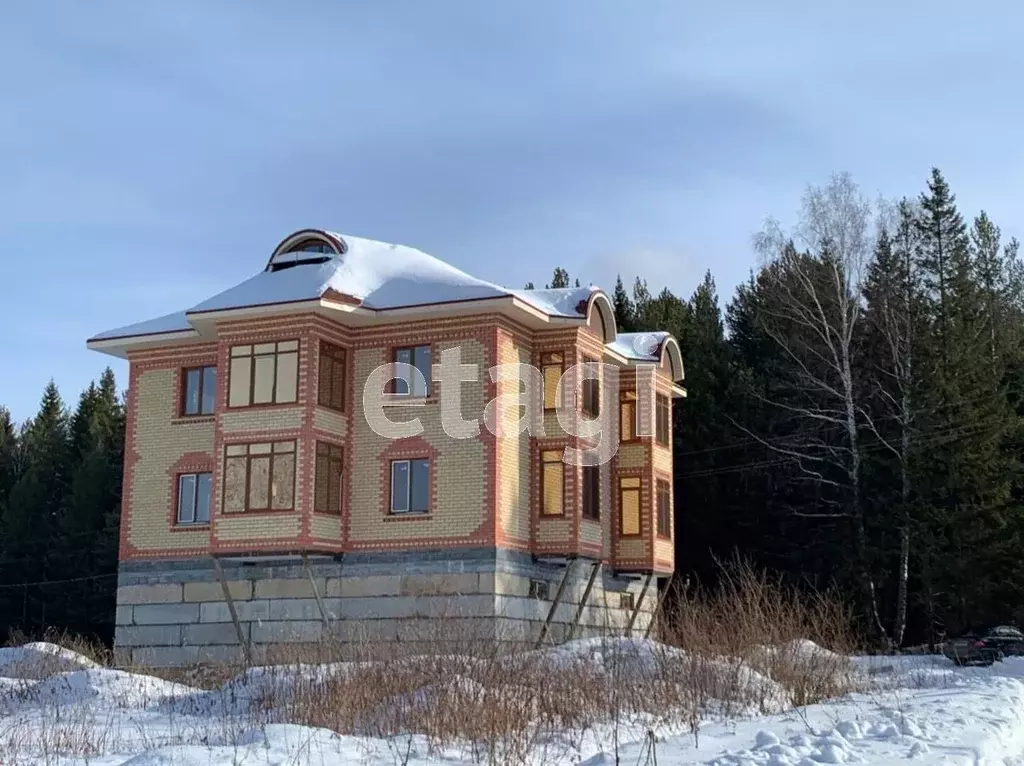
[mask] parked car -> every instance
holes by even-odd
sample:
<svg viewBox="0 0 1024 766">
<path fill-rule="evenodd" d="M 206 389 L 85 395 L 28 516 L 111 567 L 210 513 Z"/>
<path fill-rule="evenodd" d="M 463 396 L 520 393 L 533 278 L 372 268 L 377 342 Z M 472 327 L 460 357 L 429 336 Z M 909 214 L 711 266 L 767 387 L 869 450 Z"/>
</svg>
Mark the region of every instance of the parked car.
<svg viewBox="0 0 1024 766">
<path fill-rule="evenodd" d="M 1013 626 L 998 626 L 993 628 L 985 634 L 984 640 L 999 648 L 1005 656 L 1017 656 L 1024 655 L 1024 632 Z"/>
<path fill-rule="evenodd" d="M 1009 656 L 1024 655 L 1024 632 L 1012 626 L 997 626 L 986 632 L 979 634 L 972 633 L 945 643 L 943 648 L 945 656 L 952 660 L 955 664 L 963 666 L 970 665 L 988 666 Z"/>
</svg>

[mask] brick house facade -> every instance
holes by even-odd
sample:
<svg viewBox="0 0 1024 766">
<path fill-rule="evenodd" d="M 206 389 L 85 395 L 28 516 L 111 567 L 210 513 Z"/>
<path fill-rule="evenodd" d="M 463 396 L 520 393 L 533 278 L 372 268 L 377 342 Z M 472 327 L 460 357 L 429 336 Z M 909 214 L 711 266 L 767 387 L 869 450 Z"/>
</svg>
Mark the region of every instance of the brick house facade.
<svg viewBox="0 0 1024 766">
<path fill-rule="evenodd" d="M 116 645 L 120 659 L 143 664 L 170 665 L 254 655 L 275 643 L 366 639 L 416 642 L 443 616 L 481 637 L 532 643 L 607 630 L 646 631 L 658 600 L 658 589 L 673 572 L 671 406 L 685 392 L 679 344 L 667 334 L 617 335 L 611 303 L 600 289 L 510 290 L 477 280 L 419 251 L 315 229 L 286 237 L 257 276 L 187 311 L 96 335 L 88 347 L 127 359 L 130 366 Z M 488 407 L 488 402 L 517 397 L 521 382 L 487 374 L 496 364 L 530 364 L 541 372 L 539 393 L 550 406 L 554 383 L 564 371 L 562 404 L 570 411 L 597 407 L 615 427 L 616 455 L 594 469 L 556 459 L 566 447 L 586 449 L 592 442 L 565 429 L 556 409 L 542 408 L 543 433 L 518 432 L 519 406 Z M 421 420 L 421 433 L 396 440 L 375 432 L 362 401 L 373 372 L 398 360 L 426 372 L 427 389 L 406 371 L 393 380 L 383 410 L 392 421 Z M 476 435 L 454 439 L 444 428 L 441 402 L 447 385 L 459 386 L 461 418 L 482 422 Z M 480 367 L 478 380 L 436 383 L 429 371 L 451 349 L 459 349 L 462 364 Z M 583 382 L 573 365 L 597 360 L 618 370 L 618 391 L 604 370 L 597 386 Z"/>
</svg>

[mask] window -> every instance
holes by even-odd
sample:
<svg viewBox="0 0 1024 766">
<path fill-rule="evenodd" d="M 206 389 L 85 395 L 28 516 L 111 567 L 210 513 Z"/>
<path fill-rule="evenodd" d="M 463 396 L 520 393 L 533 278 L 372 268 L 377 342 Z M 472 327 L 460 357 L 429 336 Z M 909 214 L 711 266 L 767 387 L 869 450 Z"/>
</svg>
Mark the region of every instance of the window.
<svg viewBox="0 0 1024 766">
<path fill-rule="evenodd" d="M 286 252 L 307 252 L 331 254 L 332 256 L 336 251 L 332 246 L 322 240 L 311 239 L 304 240 L 289 248 Z"/>
<path fill-rule="evenodd" d="M 672 514 L 671 497 L 671 490 L 669 482 L 664 480 L 658 480 L 656 487 L 657 519 L 657 535 L 667 538 L 671 537 L 671 518 Z"/>
<path fill-rule="evenodd" d="M 182 525 L 197 524 L 208 524 L 210 520 L 210 507 L 212 483 L 212 473 L 191 473 L 178 475 L 178 484 L 177 523 Z"/>
<path fill-rule="evenodd" d="M 659 444 L 669 446 L 670 444 L 671 425 L 670 420 L 670 405 L 668 396 L 659 394 L 656 398 L 656 439 Z"/>
<path fill-rule="evenodd" d="M 640 535 L 641 531 L 641 479 L 637 477 L 621 477 L 620 482 L 620 536 Z"/>
<path fill-rule="evenodd" d="M 208 415 L 214 412 L 217 383 L 217 369 L 214 365 L 203 367 L 191 368 L 183 370 L 183 389 L 182 414 L 187 416 Z"/>
<path fill-rule="evenodd" d="M 591 418 L 595 418 L 599 417 L 600 411 L 600 380 L 596 378 L 584 378 L 582 382 L 582 412 Z M 591 363 L 594 360 L 584 360 Z"/>
<path fill-rule="evenodd" d="M 600 516 L 600 473 L 599 466 L 583 466 L 583 487 L 582 496 L 583 504 L 582 513 L 584 519 L 599 520 Z"/>
<path fill-rule="evenodd" d="M 339 411 L 344 411 L 345 385 L 345 350 L 327 343 L 320 343 L 318 394 L 318 405 Z"/>
<path fill-rule="evenodd" d="M 428 513 L 430 509 L 430 464 L 428 459 L 392 460 L 391 467 L 391 512 L 396 514 L 407 513 Z"/>
<path fill-rule="evenodd" d="M 564 357 L 562 353 L 547 353 L 541 355 L 541 363 L 544 392 L 544 410 L 556 409 L 559 404 L 557 397 L 557 386 L 564 370 Z"/>
<path fill-rule="evenodd" d="M 620 442 L 631 442 L 636 440 L 636 393 L 631 391 L 622 393 L 620 403 Z"/>
<path fill-rule="evenodd" d="M 294 510 L 295 486 L 295 457 L 296 445 L 294 441 L 235 445 L 228 445 L 225 449 L 224 492 L 223 511 L 227 513 L 262 510 Z"/>
<path fill-rule="evenodd" d="M 316 448 L 315 486 L 314 493 L 314 511 L 322 513 L 341 514 L 342 477 L 343 471 L 343 451 L 341 447 L 323 442 L 318 442 Z"/>
<path fill-rule="evenodd" d="M 635 607 L 634 593 L 620 593 L 619 602 L 619 607 L 623 610 L 633 611 Z"/>
<path fill-rule="evenodd" d="M 541 516 L 558 516 L 563 514 L 564 490 L 564 473 L 563 450 L 546 450 L 541 452 Z"/>
<path fill-rule="evenodd" d="M 423 381 L 418 381 L 416 375 L 410 371 L 406 374 L 401 372 L 393 382 L 393 392 L 397 394 L 424 397 L 429 396 L 431 387 L 431 374 L 432 354 L 431 345 L 397 348 L 394 354 L 394 362 L 407 364 L 420 371 L 423 377 Z"/>
<path fill-rule="evenodd" d="M 549 600 L 550 594 L 549 583 L 543 580 L 531 579 L 529 582 L 529 597 L 532 598 L 542 600 Z"/>
<path fill-rule="evenodd" d="M 292 403 L 297 401 L 298 375 L 298 359 L 299 341 L 292 340 L 273 343 L 233 346 L 230 353 L 229 407 L 242 407 L 254 405 Z"/>
</svg>

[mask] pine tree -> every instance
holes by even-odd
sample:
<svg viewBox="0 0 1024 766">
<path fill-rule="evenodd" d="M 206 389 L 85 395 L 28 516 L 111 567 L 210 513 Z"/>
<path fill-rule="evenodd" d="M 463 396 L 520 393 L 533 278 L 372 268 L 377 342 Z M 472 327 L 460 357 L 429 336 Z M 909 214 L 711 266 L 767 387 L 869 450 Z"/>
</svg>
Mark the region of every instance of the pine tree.
<svg viewBox="0 0 1024 766">
<path fill-rule="evenodd" d="M 629 333 L 635 331 L 635 313 L 633 304 L 625 290 L 621 277 L 617 275 L 613 296 L 613 305 L 619 332 Z"/>
<path fill-rule="evenodd" d="M 570 279 L 568 272 L 564 269 L 560 267 L 556 267 L 554 270 L 552 281 L 546 288 L 551 289 L 569 287 Z"/>
<path fill-rule="evenodd" d="M 535 289 L 534 283 L 532 281 L 528 282 L 527 282 L 523 289 L 529 290 L 531 290 Z"/>
<path fill-rule="evenodd" d="M 1 560 L 4 567 L 4 577 L 7 582 L 30 582 L 61 578 L 63 566 L 54 554 L 62 520 L 63 503 L 69 480 L 69 424 L 66 409 L 55 384 L 51 381 L 45 389 L 39 412 L 23 433 L 25 468 L 11 490 L 1 527 L 5 544 Z M 46 627 L 48 618 L 47 605 L 40 590 L 25 593 L 25 611 L 28 622 L 21 627 L 38 631 Z"/>
</svg>

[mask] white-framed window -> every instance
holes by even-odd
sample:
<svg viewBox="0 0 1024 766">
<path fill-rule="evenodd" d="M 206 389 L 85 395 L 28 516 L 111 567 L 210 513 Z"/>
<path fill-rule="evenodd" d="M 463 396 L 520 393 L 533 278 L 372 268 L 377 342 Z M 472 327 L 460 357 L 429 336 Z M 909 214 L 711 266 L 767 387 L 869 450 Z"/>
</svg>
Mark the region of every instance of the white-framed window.
<svg viewBox="0 0 1024 766">
<path fill-rule="evenodd" d="M 210 520 L 210 508 L 212 492 L 212 473 L 188 473 L 178 475 L 178 492 L 177 523 L 182 525 L 195 524 L 208 524 Z"/>
<path fill-rule="evenodd" d="M 390 511 L 395 514 L 414 513 L 430 513 L 430 461 L 426 459 L 407 459 L 391 461 L 391 494 Z"/>
</svg>

